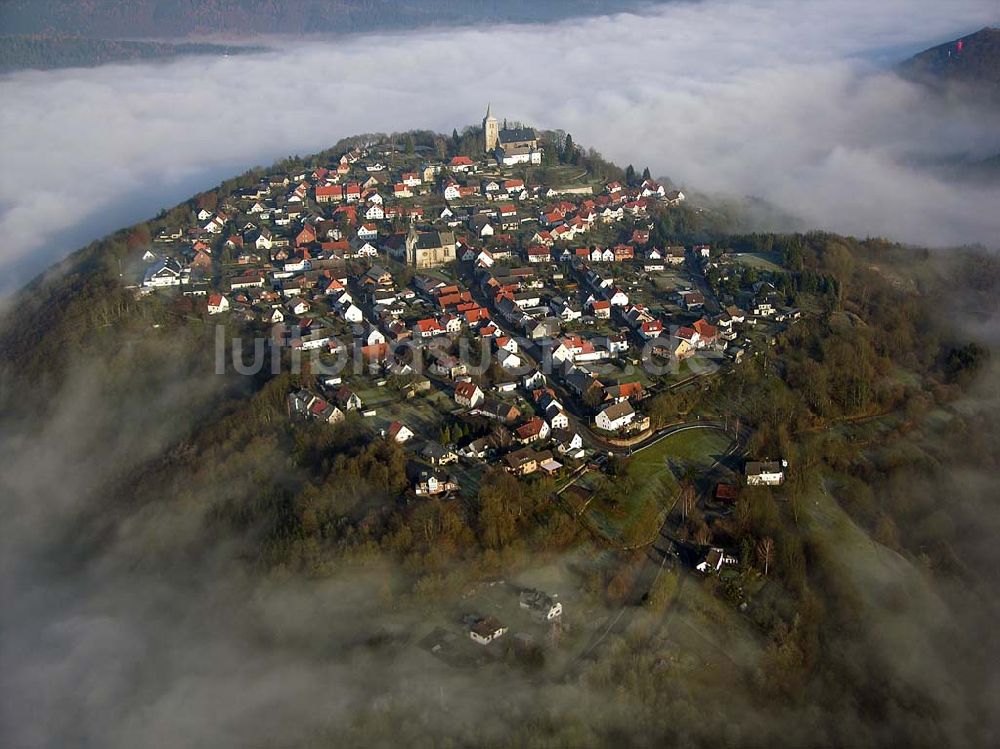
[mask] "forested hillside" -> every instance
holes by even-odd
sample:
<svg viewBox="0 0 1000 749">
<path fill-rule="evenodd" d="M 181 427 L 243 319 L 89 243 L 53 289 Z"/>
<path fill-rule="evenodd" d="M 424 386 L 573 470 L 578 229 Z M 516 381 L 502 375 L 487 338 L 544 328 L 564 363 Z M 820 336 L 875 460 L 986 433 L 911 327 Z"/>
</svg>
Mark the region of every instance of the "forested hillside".
<svg viewBox="0 0 1000 749">
<path fill-rule="evenodd" d="M 0 5 L 0 26 L 6 34 L 60 33 L 105 38 L 182 37 L 193 34 L 212 35 L 341 33 L 390 29 L 410 29 L 422 26 L 506 22 L 545 22 L 570 17 L 622 11 L 641 5 L 635 0 L 614 0 L 607 2 L 592 0 L 558 0 L 542 3 L 525 0 L 474 0 L 411 2 L 404 0 L 342 0 L 331 2 L 324 0 L 91 0 L 87 2 L 72 0 L 8 0 Z"/>
<path fill-rule="evenodd" d="M 942 88 L 950 85 L 962 87 L 967 95 L 977 95 L 994 103 L 1000 103 L 1000 28 L 987 27 L 969 35 L 942 44 L 919 53 L 900 65 L 899 70 L 905 76 L 936 88 Z"/>
</svg>

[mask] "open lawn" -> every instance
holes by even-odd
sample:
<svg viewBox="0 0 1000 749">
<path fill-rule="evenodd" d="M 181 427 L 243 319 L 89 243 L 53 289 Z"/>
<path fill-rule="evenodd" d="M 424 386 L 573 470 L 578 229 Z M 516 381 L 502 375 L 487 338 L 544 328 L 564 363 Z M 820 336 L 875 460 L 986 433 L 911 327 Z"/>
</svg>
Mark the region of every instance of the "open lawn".
<svg viewBox="0 0 1000 749">
<path fill-rule="evenodd" d="M 698 471 L 706 470 L 730 448 L 731 440 L 717 429 L 688 429 L 671 435 L 636 454 L 629 460 L 628 473 L 636 487 L 632 494 L 648 491 L 660 483 L 663 489 L 672 489 L 676 487 L 674 473 L 680 473 L 689 468 Z"/>
<path fill-rule="evenodd" d="M 780 257 L 778 253 L 734 253 L 733 258 L 736 262 L 761 270 L 773 272 L 782 272 L 783 268 L 780 265 Z"/>
<path fill-rule="evenodd" d="M 376 430 L 386 428 L 392 421 L 400 420 L 420 437 L 436 440 L 443 421 L 443 417 L 458 408 L 454 401 L 442 392 L 433 389 L 406 400 L 401 399 L 397 390 L 387 387 L 362 390 L 357 391 L 365 401 L 365 409 L 373 408 L 378 412 L 372 421 Z"/>
<path fill-rule="evenodd" d="M 682 286 L 686 287 L 690 285 L 690 281 L 678 271 L 670 269 L 662 271 L 656 272 L 652 277 L 653 284 L 656 292 L 663 293 L 669 293 Z"/>
<path fill-rule="evenodd" d="M 616 540 L 622 538 L 622 530 L 640 509 L 651 500 L 660 511 L 667 509 L 674 500 L 678 488 L 677 477 L 690 468 L 697 472 L 706 470 L 729 449 L 731 442 L 727 436 L 714 429 L 692 429 L 674 434 L 639 452 L 628 459 L 626 471 L 632 488 L 616 506 L 610 506 L 606 501 L 594 501 L 588 511 L 588 517 L 609 539 Z"/>
</svg>

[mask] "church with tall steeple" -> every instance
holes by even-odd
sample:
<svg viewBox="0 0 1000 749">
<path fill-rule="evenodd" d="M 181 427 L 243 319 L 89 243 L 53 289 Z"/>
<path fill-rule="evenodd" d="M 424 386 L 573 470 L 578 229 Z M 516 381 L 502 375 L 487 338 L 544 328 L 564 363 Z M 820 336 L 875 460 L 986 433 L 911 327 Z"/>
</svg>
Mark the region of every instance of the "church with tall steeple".
<svg viewBox="0 0 1000 749">
<path fill-rule="evenodd" d="M 485 142 L 485 153 L 493 153 L 499 143 L 499 124 L 497 119 L 491 115 L 490 104 L 488 104 L 485 117 L 482 122 Z"/>
<path fill-rule="evenodd" d="M 498 120 L 492 116 L 490 104 L 482 121 L 484 137 L 484 151 L 488 154 L 495 157 L 499 163 L 508 166 L 521 163 L 540 164 L 542 159 L 542 150 L 539 145 L 537 136 L 533 128 L 523 127 L 508 128 L 505 121 L 504 128 L 500 127 Z"/>
</svg>

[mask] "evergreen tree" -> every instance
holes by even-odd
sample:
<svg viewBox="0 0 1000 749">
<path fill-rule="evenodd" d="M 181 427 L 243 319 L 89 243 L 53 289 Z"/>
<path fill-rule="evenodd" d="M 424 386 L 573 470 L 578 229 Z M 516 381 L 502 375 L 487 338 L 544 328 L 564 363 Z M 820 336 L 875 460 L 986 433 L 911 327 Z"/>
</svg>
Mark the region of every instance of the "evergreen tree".
<svg viewBox="0 0 1000 749">
<path fill-rule="evenodd" d="M 651 180 L 651 174 L 649 169 L 647 165 L 647 167 L 643 169 L 642 178 L 645 182 L 645 180 Z"/>
<path fill-rule="evenodd" d="M 564 163 L 575 163 L 576 148 L 571 134 L 567 133 L 563 146 L 562 154 Z"/>
<path fill-rule="evenodd" d="M 629 187 L 634 187 L 636 184 L 636 175 L 635 170 L 632 164 L 629 164 L 626 169 L 625 176 L 626 185 Z"/>
</svg>

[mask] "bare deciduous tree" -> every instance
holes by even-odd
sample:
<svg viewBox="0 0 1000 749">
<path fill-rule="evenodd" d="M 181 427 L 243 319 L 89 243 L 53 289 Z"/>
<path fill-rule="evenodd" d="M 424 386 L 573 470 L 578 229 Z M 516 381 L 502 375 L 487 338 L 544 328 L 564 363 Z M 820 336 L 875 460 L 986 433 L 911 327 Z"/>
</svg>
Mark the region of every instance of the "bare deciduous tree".
<svg viewBox="0 0 1000 749">
<path fill-rule="evenodd" d="M 758 558 L 764 569 L 764 576 L 768 575 L 770 565 L 773 560 L 774 548 L 774 544 L 773 539 L 769 537 L 765 537 L 758 542 L 756 549 Z"/>
</svg>

